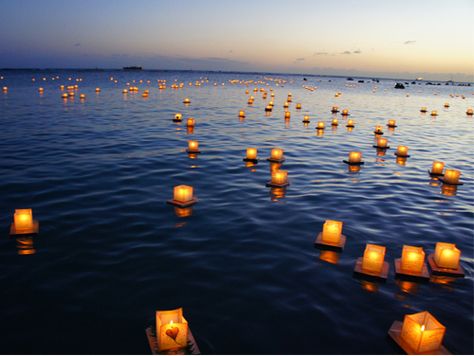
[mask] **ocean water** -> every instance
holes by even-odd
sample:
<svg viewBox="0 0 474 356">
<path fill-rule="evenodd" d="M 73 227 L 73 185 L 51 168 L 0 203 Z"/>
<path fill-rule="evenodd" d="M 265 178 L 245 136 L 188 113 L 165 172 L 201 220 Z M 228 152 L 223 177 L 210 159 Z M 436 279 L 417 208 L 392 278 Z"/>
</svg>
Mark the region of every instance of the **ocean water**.
<svg viewBox="0 0 474 356">
<path fill-rule="evenodd" d="M 8 93 L 0 93 L 0 271 L 0 349 L 2 353 L 77 354 L 150 354 L 144 328 L 154 323 L 155 311 L 182 307 L 202 353 L 236 354 L 351 353 L 382 354 L 402 353 L 386 334 L 392 323 L 409 313 L 428 310 L 447 328 L 444 344 L 453 353 L 473 354 L 473 249 L 474 119 L 464 113 L 474 105 L 474 87 L 415 85 L 396 91 L 393 80 L 357 82 L 339 78 L 274 75 L 188 72 L 56 71 L 42 72 L 4 71 L 0 86 L 8 86 Z M 438 278 L 424 284 L 395 279 L 393 260 L 400 257 L 403 244 L 422 246 L 429 255 L 438 241 L 454 242 L 462 251 L 463 279 Z M 353 266 L 368 242 L 386 246 L 390 272 L 385 284 L 354 277 Z M 347 244 L 341 254 L 317 250 L 313 243 L 325 219 L 343 220 Z M 40 224 L 40 235 L 27 239 L 8 236 L 14 208 L 31 207 Z M 284 149 L 290 186 L 283 190 L 266 188 L 271 167 L 265 159 L 276 145 Z M 455 192 L 446 190 L 426 173 L 435 159 L 461 171 L 463 184 Z M 177 184 L 192 184 L 199 201 L 190 211 L 180 211 L 166 204 Z M 373 128 L 382 123 L 391 148 L 383 157 L 376 154 Z M 342 161 L 351 150 L 361 150 L 365 163 L 359 172 L 350 172 Z M 269 117 L 264 114 L 265 103 L 260 92 L 252 93 L 255 86 L 275 89 L 275 109 Z M 58 86 L 76 84 L 87 100 L 63 100 Z M 329 113 L 333 105 L 349 109 L 357 127 L 348 132 L 343 117 Z M 176 112 L 197 119 L 193 133 L 171 120 Z M 260 162 L 249 168 L 242 159 L 248 146 L 258 147 Z M 249 83 L 250 94 L 256 96 L 253 106 L 247 106 L 246 85 L 229 83 L 229 79 L 261 81 L 270 85 Z M 202 154 L 192 159 L 185 151 L 188 139 L 199 139 Z M 394 151 L 400 143 L 409 146 L 411 158 L 397 163 Z M 293 94 L 290 121 L 283 120 L 283 104 L 289 91 Z M 123 95 L 122 89 L 135 80 L 139 93 Z M 419 112 L 421 105 L 440 113 L 436 118 Z M 326 121 L 326 131 L 318 136 L 315 127 L 318 120 Z M 399 126 L 390 132 L 384 125 L 393 117 Z M 167 79 L 168 89 L 158 91 L 157 79 Z M 169 88 L 174 81 L 187 83 L 182 89 Z M 329 125 L 333 117 L 339 117 L 340 125 L 334 129 Z M 301 122 L 305 113 L 312 118 L 308 127 Z M 148 87 L 151 95 L 144 99 L 140 93 Z M 188 107 L 181 103 L 186 96 L 193 100 Z M 246 112 L 245 120 L 237 117 L 241 108 Z M 318 87 L 314 92 L 304 89 L 302 85 Z M 199 87 L 187 84 L 202 81 Z M 303 109 L 294 110 L 299 101 Z"/>
</svg>

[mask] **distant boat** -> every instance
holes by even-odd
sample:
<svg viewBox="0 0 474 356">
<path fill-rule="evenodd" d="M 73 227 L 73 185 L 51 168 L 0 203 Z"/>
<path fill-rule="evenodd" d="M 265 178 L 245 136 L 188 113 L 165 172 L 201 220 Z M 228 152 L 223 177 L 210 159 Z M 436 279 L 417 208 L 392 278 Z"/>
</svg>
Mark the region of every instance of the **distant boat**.
<svg viewBox="0 0 474 356">
<path fill-rule="evenodd" d="M 142 69 L 142 67 L 140 66 L 130 66 L 126 67 L 123 67 L 123 70 L 126 71 L 141 71 Z"/>
</svg>

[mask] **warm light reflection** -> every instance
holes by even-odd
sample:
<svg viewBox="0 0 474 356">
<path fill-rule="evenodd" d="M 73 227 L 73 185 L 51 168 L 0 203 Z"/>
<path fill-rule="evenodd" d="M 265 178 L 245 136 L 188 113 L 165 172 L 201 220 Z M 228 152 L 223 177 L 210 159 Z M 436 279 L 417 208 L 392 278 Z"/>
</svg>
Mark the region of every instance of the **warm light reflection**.
<svg viewBox="0 0 474 356">
<path fill-rule="evenodd" d="M 320 252 L 319 258 L 323 261 L 332 264 L 338 264 L 340 257 L 340 253 L 335 252 L 335 251 L 321 249 Z"/>
</svg>

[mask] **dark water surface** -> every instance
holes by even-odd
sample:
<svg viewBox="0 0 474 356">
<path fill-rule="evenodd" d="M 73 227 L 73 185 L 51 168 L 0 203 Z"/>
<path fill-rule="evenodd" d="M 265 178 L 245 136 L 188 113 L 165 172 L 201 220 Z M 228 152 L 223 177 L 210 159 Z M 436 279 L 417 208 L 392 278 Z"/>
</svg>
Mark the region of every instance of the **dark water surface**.
<svg viewBox="0 0 474 356">
<path fill-rule="evenodd" d="M 245 86 L 228 84 L 228 79 L 263 79 L 260 75 L 170 72 L 45 72 L 4 72 L 0 85 L 9 87 L 8 93 L 0 93 L 0 225 L 3 232 L 0 242 L 0 352 L 5 353 L 150 353 L 144 330 L 154 322 L 154 310 L 181 306 L 203 353 L 400 353 L 386 334 L 393 321 L 404 319 L 402 315 L 428 309 L 447 329 L 444 345 L 453 353 L 473 353 L 473 226 L 474 140 L 473 119 L 464 113 L 473 103 L 473 88 L 417 85 L 395 91 L 393 81 L 381 81 L 373 93 L 374 83 L 347 82 L 341 78 L 310 78 L 279 76 L 290 81 L 275 90 L 275 109 L 270 118 L 263 115 L 265 102 L 257 92 L 254 106 L 246 105 Z M 430 254 L 438 241 L 454 242 L 462 250 L 465 279 L 432 281 L 424 284 L 400 282 L 394 279 L 393 259 L 400 256 L 403 244 L 420 245 Z M 352 269 L 367 242 L 385 245 L 391 270 L 386 284 L 367 283 L 353 277 Z M 343 220 L 348 241 L 342 255 L 328 255 L 314 248 L 313 242 L 325 219 Z M 29 242 L 7 236 L 14 208 L 31 207 L 40 223 L 40 234 Z M 265 159 L 274 145 L 284 148 L 291 186 L 281 193 L 265 187 L 271 171 Z M 434 158 L 462 171 L 463 183 L 454 196 L 444 195 L 437 182 L 431 182 L 427 172 Z M 166 202 L 177 184 L 192 184 L 199 199 L 189 217 L 180 217 Z M 376 157 L 373 132 L 375 124 L 384 124 L 393 117 L 399 126 L 392 132 L 385 130 L 392 149 L 383 157 Z M 343 119 L 338 129 L 330 129 L 331 105 L 349 108 L 357 127 L 348 133 Z M 70 84 L 68 77 L 83 78 L 79 89 L 88 99 L 62 102 L 58 84 Z M 158 91 L 156 79 L 193 81 L 209 76 L 209 83 L 177 90 Z M 358 174 L 349 173 L 342 161 L 352 149 L 361 149 L 366 163 Z M 120 93 L 127 80 L 150 79 L 152 84 L 139 84 L 140 90 L 150 87 L 150 98 Z M 176 111 L 197 118 L 193 134 L 171 120 Z M 242 160 L 247 146 L 258 146 L 261 162 L 249 169 Z M 393 151 L 399 143 L 409 145 L 411 156 L 404 165 L 397 164 Z M 190 138 L 199 140 L 203 154 L 192 160 L 184 151 Z M 292 117 L 289 123 L 284 122 L 282 105 L 289 90 L 293 93 Z M 328 127 L 320 138 L 313 129 L 320 118 Z M 439 110 L 436 118 L 418 113 L 421 106 Z M 306 128 L 301 122 L 304 113 L 310 113 L 313 122 Z M 302 84 L 319 86 L 313 93 L 302 88 Z M 239 109 L 246 109 L 245 121 L 236 117 Z M 181 102 L 188 95 L 192 105 L 185 107 Z M 296 102 L 302 102 L 302 111 L 293 110 Z M 41 97 L 36 90 L 40 85 L 46 89 Z M 320 259 L 337 259 L 336 265 Z M 110 75 L 120 80 L 117 84 L 109 80 Z M 442 108 L 447 100 L 451 108 Z M 96 95 L 95 86 L 103 89 Z"/>
</svg>

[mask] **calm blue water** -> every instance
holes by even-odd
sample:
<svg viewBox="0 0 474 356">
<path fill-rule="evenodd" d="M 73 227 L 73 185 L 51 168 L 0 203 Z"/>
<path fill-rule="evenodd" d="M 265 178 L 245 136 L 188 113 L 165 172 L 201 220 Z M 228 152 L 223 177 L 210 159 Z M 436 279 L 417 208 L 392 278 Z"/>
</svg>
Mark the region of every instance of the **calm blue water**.
<svg viewBox="0 0 474 356">
<path fill-rule="evenodd" d="M 0 349 L 2 353 L 150 353 L 144 329 L 153 323 L 155 310 L 182 307 L 203 353 L 400 353 L 386 334 L 393 320 L 402 320 L 404 314 L 428 310 L 447 327 L 445 346 L 453 353 L 473 353 L 473 249 L 474 119 L 465 115 L 466 109 L 474 104 L 472 87 L 414 85 L 404 90 L 393 90 L 394 81 L 356 83 L 336 78 L 278 76 L 289 81 L 283 87 L 270 83 L 276 92 L 274 113 L 266 118 L 261 93 L 256 93 L 254 106 L 248 108 L 244 85 L 230 85 L 229 79 L 264 80 L 261 75 L 171 72 L 4 72 L 0 85 L 9 87 L 8 93 L 0 93 L 0 225 L 4 234 L 0 241 Z M 424 284 L 401 282 L 394 279 L 393 259 L 400 257 L 402 244 L 420 245 L 430 254 L 438 241 L 454 242 L 461 250 L 466 279 L 436 280 Z M 385 245 L 391 270 L 386 284 L 373 284 L 353 277 L 353 267 L 367 242 Z M 321 253 L 312 244 L 326 219 L 343 220 L 347 244 L 341 255 Z M 31 241 L 7 236 L 14 208 L 31 207 L 40 223 L 40 234 Z M 446 162 L 447 166 L 462 170 L 463 185 L 450 197 L 426 174 L 434 158 Z M 283 192 L 264 187 L 270 176 L 270 165 L 264 160 L 273 146 L 283 147 L 291 185 Z M 192 184 L 199 200 L 187 217 L 182 217 L 166 202 L 177 184 Z M 396 118 L 398 126 L 392 133 L 385 129 L 391 148 L 382 158 L 372 146 L 374 125 L 385 124 L 389 118 Z M 349 108 L 357 127 L 349 133 L 342 118 L 338 129 L 330 129 L 331 105 Z M 87 94 L 86 102 L 61 100 L 59 85 L 76 83 L 66 78 L 83 78 L 78 92 Z M 193 82 L 203 77 L 210 79 L 200 87 L 158 91 L 156 80 Z M 150 88 L 150 98 L 120 93 L 128 80 L 151 79 L 151 84 L 137 84 L 141 89 Z M 342 161 L 352 149 L 362 150 L 366 164 L 354 175 Z M 170 120 L 177 111 L 197 119 L 194 133 Z M 260 161 L 255 167 L 246 167 L 242 159 L 248 146 L 258 146 Z M 393 153 L 398 144 L 409 145 L 411 156 L 404 165 L 398 164 Z M 195 160 L 184 153 L 188 139 L 198 139 L 203 153 Z M 289 91 L 293 93 L 292 118 L 285 124 L 282 105 Z M 328 128 L 319 138 L 314 130 L 317 120 L 324 120 Z M 421 106 L 439 110 L 436 118 L 418 113 Z M 300 120 L 308 112 L 313 120 L 306 128 Z M 244 121 L 236 116 L 241 108 L 248 113 Z M 303 89 L 302 85 L 318 86 L 314 92 Z M 191 106 L 181 104 L 184 97 L 191 97 Z M 298 101 L 304 106 L 300 112 L 293 108 Z M 46 89 L 41 97 L 36 90 L 40 85 Z M 447 100 L 451 108 L 442 108 Z"/>
</svg>

